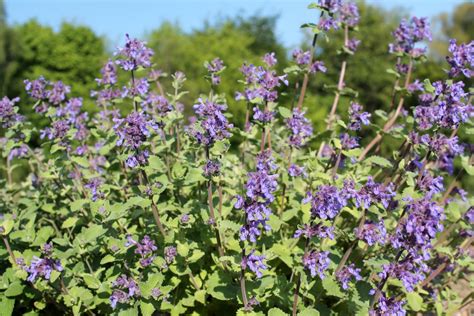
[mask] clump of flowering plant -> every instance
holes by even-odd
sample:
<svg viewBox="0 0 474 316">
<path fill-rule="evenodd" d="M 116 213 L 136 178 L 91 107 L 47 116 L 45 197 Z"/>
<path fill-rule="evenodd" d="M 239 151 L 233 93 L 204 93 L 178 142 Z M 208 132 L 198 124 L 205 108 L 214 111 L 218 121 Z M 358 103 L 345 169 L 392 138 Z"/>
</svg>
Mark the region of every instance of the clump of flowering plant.
<svg viewBox="0 0 474 316">
<path fill-rule="evenodd" d="M 473 175 L 471 145 L 464 143 L 464 136 L 472 133 L 472 92 L 466 83 L 472 75 L 473 43 L 450 42 L 445 81 L 412 80 L 413 69 L 426 58 L 421 42 L 432 39 L 427 19 L 414 17 L 401 22 L 387 51 L 396 57 L 394 86 L 390 104 L 383 105 L 388 111 L 381 126 L 357 99 L 358 93 L 344 84 L 350 58 L 361 47 L 355 36 L 360 18 L 356 3 L 337 0 L 321 0 L 309 6 L 318 11 L 313 22 L 303 25 L 314 32 L 310 50 L 295 49 L 293 64 L 279 74 L 276 53 L 268 52 L 256 63 L 243 62 L 241 87 L 236 82 L 236 105 L 229 104 L 226 95 L 218 92 L 221 80 L 225 80 L 226 61 L 216 57 L 204 63 L 210 91 L 184 101 L 186 75 L 178 70 L 169 76 L 153 66 L 153 58 L 161 58 L 142 41 L 126 36 L 125 43 L 101 69 L 89 101 L 74 97 L 69 84 L 41 77 L 24 80 L 27 99 L 3 97 L 0 101 L 0 141 L 6 177 L 0 180 L 0 234 L 2 238 L 0 306 L 5 314 L 175 315 L 184 314 L 295 315 L 337 314 L 396 315 L 446 309 L 452 311 L 465 304 L 449 285 L 472 272 L 472 259 L 469 254 L 473 242 L 474 198 L 458 181 L 461 174 Z M 327 71 L 340 71 L 331 104 L 317 104 L 328 108 L 327 131 L 318 134 L 306 114 L 314 105 L 304 100 L 309 81 Z M 316 57 L 318 36 L 330 36 L 329 30 L 345 33 L 339 52 L 342 67 L 330 70 Z M 19 105 L 32 109 L 49 124 L 36 129 L 19 110 Z M 227 111 L 229 106 L 246 106 L 245 124 L 239 127 Z M 375 148 L 385 137 L 399 149 L 386 153 Z M 296 86 L 295 102 L 287 104 L 281 93 L 291 86 Z M 349 105 L 349 113 L 338 113 L 338 105 L 343 98 Z M 86 112 L 82 104 L 95 103 L 98 111 Z M 408 94 L 417 102 L 410 108 L 404 103 Z M 370 128 L 376 131 L 375 138 L 368 138 Z M 29 168 L 17 174 L 19 165 Z"/>
</svg>

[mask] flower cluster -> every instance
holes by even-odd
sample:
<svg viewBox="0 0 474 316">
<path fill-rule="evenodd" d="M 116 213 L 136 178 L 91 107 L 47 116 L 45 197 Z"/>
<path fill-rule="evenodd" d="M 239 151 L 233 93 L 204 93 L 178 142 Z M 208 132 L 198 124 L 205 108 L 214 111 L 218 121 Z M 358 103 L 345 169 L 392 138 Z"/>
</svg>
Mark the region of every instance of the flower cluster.
<svg viewBox="0 0 474 316">
<path fill-rule="evenodd" d="M 125 303 L 129 302 L 133 298 L 139 298 L 141 294 L 140 290 L 136 281 L 132 277 L 128 277 L 125 275 L 120 275 L 113 283 L 112 281 L 112 286 L 114 289 L 109 299 L 112 308 L 115 309 L 118 303 Z"/>
<path fill-rule="evenodd" d="M 449 46 L 449 51 L 452 56 L 446 57 L 447 61 L 451 67 L 448 74 L 452 78 L 457 77 L 461 73 L 468 78 L 472 78 L 474 71 L 473 69 L 474 65 L 474 41 L 464 44 L 457 45 L 456 40 L 451 38 Z"/>
<path fill-rule="evenodd" d="M 307 197 L 303 201 L 303 203 L 311 203 L 311 212 L 312 216 L 322 219 L 333 219 L 347 203 L 347 201 L 344 195 L 337 187 L 329 185 L 323 185 L 318 187 L 316 193 L 307 192 Z"/>
<path fill-rule="evenodd" d="M 67 96 L 70 92 L 71 88 L 60 81 L 55 82 L 51 82 L 47 81 L 44 77 L 41 76 L 37 79 L 32 81 L 28 80 L 24 80 L 25 88 L 26 92 L 35 100 L 39 101 L 38 105 L 34 108 L 37 113 L 43 113 L 47 112 L 48 108 L 48 103 L 56 106 L 60 104 L 66 100 Z"/>
<path fill-rule="evenodd" d="M 420 96 L 420 104 L 414 109 L 414 115 L 418 125 L 418 129 L 425 130 L 435 127 L 440 127 L 453 129 L 459 126 L 459 124 L 466 122 L 470 118 L 474 112 L 474 107 L 466 102 L 469 94 L 464 91 L 464 83 L 461 81 L 456 82 L 446 81 L 447 82 L 438 81 L 433 83 L 434 90 L 434 94 L 424 94 Z"/>
<path fill-rule="evenodd" d="M 261 229 L 270 230 L 270 227 L 267 222 L 271 213 L 270 204 L 275 198 L 273 194 L 277 188 L 277 174 L 271 174 L 275 167 L 271 155 L 271 151 L 266 151 L 257 155 L 257 171 L 249 173 L 246 188 L 247 192 L 245 197 L 238 195 L 237 200 L 234 206 L 237 209 L 243 209 L 245 213 L 245 223 L 240 230 L 240 239 L 255 242 L 257 238 L 261 233 Z"/>
<path fill-rule="evenodd" d="M 211 80 L 211 84 L 214 85 L 219 85 L 221 81 L 221 78 L 219 74 L 225 69 L 225 67 L 223 61 L 219 58 L 215 58 L 210 62 L 206 62 L 206 64 L 205 65 L 209 73 L 209 76 Z"/>
<path fill-rule="evenodd" d="M 343 289 L 346 290 L 349 288 L 349 283 L 353 277 L 356 281 L 358 281 L 362 280 L 360 273 L 361 273 L 361 269 L 360 268 L 356 268 L 354 264 L 350 264 L 350 265 L 344 267 L 339 271 L 336 273 L 336 277 L 341 284 Z"/>
<path fill-rule="evenodd" d="M 386 229 L 383 220 L 376 223 L 370 221 L 366 221 L 360 228 L 355 228 L 355 233 L 358 239 L 365 241 L 369 246 L 372 246 L 379 242 L 380 245 L 384 245 L 386 241 Z"/>
<path fill-rule="evenodd" d="M 328 268 L 330 263 L 329 255 L 329 251 L 323 251 L 319 252 L 312 250 L 308 252 L 303 256 L 303 264 L 305 268 L 309 270 L 312 277 L 315 277 L 317 274 L 321 279 L 325 279 L 325 272 Z"/>
<path fill-rule="evenodd" d="M 127 159 L 126 163 L 130 168 L 134 168 L 139 165 L 143 165 L 147 163 L 149 154 L 147 150 L 141 150 L 141 147 L 151 134 L 151 130 L 157 131 L 159 126 L 143 112 L 131 112 L 127 117 L 114 119 L 115 124 L 114 129 L 118 137 L 116 144 L 128 149 L 132 152 Z"/>
<path fill-rule="evenodd" d="M 43 245 L 42 253 L 45 257 L 41 258 L 34 256 L 29 266 L 24 267 L 26 271 L 29 274 L 27 280 L 33 283 L 38 279 L 49 280 L 53 271 L 57 271 L 60 272 L 64 270 L 59 260 L 54 259 L 50 256 L 52 256 L 53 247 L 52 243 L 48 243 Z"/>
<path fill-rule="evenodd" d="M 297 49 L 293 51 L 292 55 L 295 61 L 298 66 L 303 67 L 310 73 L 312 74 L 318 72 L 324 73 L 328 70 L 327 69 L 322 61 L 312 61 L 311 51 L 304 51 L 300 49 Z"/>
<path fill-rule="evenodd" d="M 429 259 L 429 249 L 431 249 L 431 242 L 435 237 L 437 233 L 443 230 L 443 226 L 441 222 L 444 218 L 443 208 L 439 206 L 436 202 L 430 200 L 428 196 L 424 198 L 410 202 L 406 207 L 407 216 L 401 219 L 400 223 L 397 228 L 395 233 L 391 238 L 391 242 L 394 248 L 399 249 L 403 249 L 410 253 L 412 257 L 417 258 L 421 255 L 425 259 Z"/>
<path fill-rule="evenodd" d="M 139 254 L 141 258 L 139 262 L 142 267 L 146 267 L 150 265 L 153 261 L 155 259 L 155 255 L 152 253 L 157 250 L 154 241 L 147 235 L 144 236 L 141 242 L 134 241 L 131 235 L 127 236 L 127 241 L 125 245 L 127 247 L 132 246 L 136 246 L 135 254 Z"/>
<path fill-rule="evenodd" d="M 8 97 L 3 97 L 0 101 L 0 126 L 4 128 L 12 127 L 15 123 L 20 122 L 24 119 L 22 115 L 18 114 L 15 109 L 15 103 L 19 102 L 20 99 L 18 97 L 10 100 Z"/>
<path fill-rule="evenodd" d="M 289 144 L 294 147 L 299 148 L 304 145 L 311 136 L 312 136 L 313 130 L 311 122 L 304 116 L 305 112 L 296 108 L 293 110 L 292 117 L 285 119 L 286 125 L 291 132 L 289 139 Z"/>
<path fill-rule="evenodd" d="M 359 104 L 355 102 L 351 102 L 349 109 L 349 118 L 350 122 L 348 126 L 349 130 L 359 130 L 361 129 L 361 125 L 368 125 L 370 124 L 370 120 L 371 114 L 367 112 L 362 112 L 362 106 Z"/>
<path fill-rule="evenodd" d="M 242 269 L 245 270 L 248 268 L 257 275 L 258 278 L 261 278 L 263 274 L 262 273 L 263 270 L 267 270 L 267 266 L 264 262 L 264 261 L 266 257 L 263 255 L 256 255 L 254 250 L 253 249 L 250 253 L 242 258 L 241 265 Z"/>
<path fill-rule="evenodd" d="M 334 227 L 332 226 L 325 226 L 321 224 L 314 225 L 304 224 L 303 227 L 297 230 L 296 231 L 293 237 L 294 238 L 299 238 L 303 236 L 308 239 L 312 238 L 312 237 L 316 236 L 320 238 L 325 238 L 334 239 Z"/>
<path fill-rule="evenodd" d="M 282 83 L 288 85 L 286 75 L 278 76 L 275 71 L 270 68 L 276 64 L 276 58 L 274 58 L 272 54 L 268 54 L 263 57 L 268 67 L 258 66 L 251 64 L 249 65 L 245 64 L 241 67 L 241 71 L 245 78 L 246 88 L 244 92 L 236 92 L 236 100 L 245 100 L 252 103 L 262 103 L 273 102 L 277 100 L 278 96 L 277 88 L 281 86 Z"/>
<path fill-rule="evenodd" d="M 198 143 L 203 145 L 209 148 L 217 141 L 227 138 L 231 136 L 230 131 L 233 127 L 233 125 L 229 123 L 223 112 L 227 109 L 226 105 L 216 103 L 208 99 L 204 100 L 200 98 L 199 103 L 194 105 L 193 107 L 198 118 L 198 122 L 190 128 L 190 133 Z"/>
<path fill-rule="evenodd" d="M 395 41 L 389 45 L 389 51 L 392 53 L 405 53 L 410 55 L 414 57 L 424 54 L 426 49 L 424 48 L 415 47 L 416 43 L 425 40 L 431 41 L 431 35 L 430 26 L 427 18 L 421 18 L 413 17 L 408 21 L 403 19 L 400 24 L 393 34 Z"/>
<path fill-rule="evenodd" d="M 383 294 L 382 294 L 379 299 L 375 308 L 369 312 L 369 316 L 379 316 L 386 315 L 401 316 L 405 316 L 406 312 L 403 307 L 405 301 L 397 299 L 392 297 L 388 298 Z"/>
<path fill-rule="evenodd" d="M 152 50 L 146 46 L 146 43 L 137 39 L 131 39 L 127 33 L 126 36 L 126 42 L 124 47 L 119 48 L 115 54 L 118 58 L 115 63 L 120 66 L 123 70 L 128 71 L 133 71 L 138 69 L 138 67 L 148 68 L 151 67 L 151 58 L 154 54 Z"/>
</svg>

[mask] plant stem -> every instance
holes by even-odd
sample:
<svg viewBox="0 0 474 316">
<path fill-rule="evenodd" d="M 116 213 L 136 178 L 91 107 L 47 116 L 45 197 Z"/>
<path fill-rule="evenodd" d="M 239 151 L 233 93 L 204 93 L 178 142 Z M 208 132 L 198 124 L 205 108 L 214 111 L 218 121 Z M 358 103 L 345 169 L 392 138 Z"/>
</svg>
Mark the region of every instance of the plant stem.
<svg viewBox="0 0 474 316">
<path fill-rule="evenodd" d="M 211 224 L 213 227 L 215 231 L 218 249 L 218 252 L 221 257 L 224 256 L 224 250 L 223 248 L 219 230 L 217 224 L 214 210 L 213 201 L 212 181 L 210 178 L 207 182 L 208 199 L 208 203 L 210 216 Z M 205 153 L 206 151 L 206 160 L 209 160 L 210 158 L 209 146 L 206 146 Z"/>
<path fill-rule="evenodd" d="M 383 128 L 383 133 L 386 133 L 395 123 L 402 110 L 405 98 L 402 96 L 399 101 L 398 105 L 395 112 L 389 119 L 386 123 Z M 382 133 L 378 133 L 372 140 L 364 149 L 360 155 L 358 159 L 359 161 L 365 158 L 365 157 L 372 148 L 381 141 L 382 137 Z M 410 59 L 408 70 L 405 80 L 404 88 L 406 89 L 408 87 L 413 67 L 413 61 Z"/>
<path fill-rule="evenodd" d="M 135 86 L 135 81 L 134 72 L 135 71 L 131 70 L 131 76 L 132 84 L 132 88 L 136 87 Z M 139 111 L 138 110 L 138 106 L 137 102 L 134 97 L 133 99 L 134 109 L 135 112 Z"/>
<path fill-rule="evenodd" d="M 7 180 L 8 185 L 11 186 L 13 182 L 12 179 L 12 175 L 10 161 L 7 156 L 6 163 Z"/>
<path fill-rule="evenodd" d="M 150 196 L 151 206 L 153 215 L 156 223 L 161 233 L 164 237 L 167 235 L 161 220 L 158 209 L 154 201 L 152 196 Z M 143 176 L 139 179 L 143 179 L 144 184 L 148 186 L 149 186 L 149 182 L 146 174 L 144 170 L 141 170 L 141 175 Z"/>
<path fill-rule="evenodd" d="M 298 299 L 301 283 L 301 275 L 299 274 L 297 278 L 297 282 L 294 293 L 293 304 L 292 315 L 295 316 L 296 316 L 297 311 L 297 307 Z M 306 257 L 309 247 L 310 239 L 308 238 L 306 238 L 305 242 L 305 246 L 303 258 Z"/>
<path fill-rule="evenodd" d="M 339 272 L 344 266 L 357 243 L 358 241 L 357 237 L 352 243 L 350 247 L 347 249 L 337 267 L 335 271 L 335 274 Z M 366 214 L 366 210 L 365 209 L 362 211 L 362 215 L 358 226 L 359 230 L 360 231 L 363 227 L 365 223 Z"/>
<path fill-rule="evenodd" d="M 9 243 L 8 238 L 7 236 L 2 236 L 3 240 L 3 241 L 8 252 L 13 262 L 13 265 L 16 265 L 16 259 L 14 254 L 11 248 Z"/>
<path fill-rule="evenodd" d="M 309 77 L 308 72 L 305 72 L 304 76 L 300 95 L 298 100 L 297 107 L 300 111 L 302 108 L 302 106 L 307 88 Z M 312 45 L 310 51 L 310 59 L 309 66 L 310 68 L 313 62 L 314 54 L 316 46 L 318 35 L 319 34 L 315 34 L 313 38 Z M 324 13 L 325 12 L 321 12 L 321 17 Z"/>
<path fill-rule="evenodd" d="M 327 127 L 327 129 L 331 129 L 333 121 L 334 121 L 336 111 L 340 97 L 340 92 L 343 88 L 344 86 L 344 81 L 347 63 L 347 59 L 344 59 L 341 65 L 341 66 L 337 88 L 337 89 L 333 103 L 331 109 L 329 116 Z M 349 30 L 348 29 L 348 25 L 345 25 L 344 30 L 344 45 L 347 46 L 349 41 L 348 34 Z"/>
<path fill-rule="evenodd" d="M 240 281 L 240 285 L 242 298 L 244 304 L 244 308 L 246 308 L 248 305 L 247 293 L 246 288 L 245 272 L 243 267 L 241 267 Z M 242 251 L 242 259 L 245 258 L 245 250 L 243 246 Z"/>
<path fill-rule="evenodd" d="M 389 277 L 388 273 L 385 278 L 383 278 L 377 287 L 377 289 L 372 301 L 371 306 L 372 307 L 376 304 L 380 297 L 382 293 L 383 288 L 385 285 Z M 397 254 L 394 260 L 395 264 L 399 260 L 403 252 L 403 249 L 401 249 Z"/>
</svg>

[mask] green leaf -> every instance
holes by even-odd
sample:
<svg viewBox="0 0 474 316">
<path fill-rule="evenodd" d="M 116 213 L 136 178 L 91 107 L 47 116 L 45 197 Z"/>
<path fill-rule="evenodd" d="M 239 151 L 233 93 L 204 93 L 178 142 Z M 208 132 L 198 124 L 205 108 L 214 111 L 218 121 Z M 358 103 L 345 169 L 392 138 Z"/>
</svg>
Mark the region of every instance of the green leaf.
<svg viewBox="0 0 474 316">
<path fill-rule="evenodd" d="M 385 158 L 378 156 L 372 156 L 364 160 L 368 163 L 369 163 L 378 165 L 382 167 L 392 167 L 392 163 L 388 160 Z"/>
<path fill-rule="evenodd" d="M 387 71 L 386 72 L 390 74 L 392 74 L 396 76 L 398 79 L 400 76 L 400 74 L 396 71 L 393 69 L 389 68 L 385 70 Z"/>
<path fill-rule="evenodd" d="M 101 285 L 101 283 L 99 279 L 98 279 L 94 276 L 90 274 L 83 274 L 82 277 L 88 288 L 89 287 L 91 289 L 99 289 Z"/>
<path fill-rule="evenodd" d="M 422 309 L 423 299 L 418 293 L 414 292 L 411 292 L 407 293 L 407 298 L 408 304 L 413 311 L 419 311 Z"/>
<path fill-rule="evenodd" d="M 10 297 L 17 296 L 23 293 L 24 285 L 23 285 L 19 282 L 12 282 L 4 293 L 5 296 Z"/>
<path fill-rule="evenodd" d="M 308 307 L 309 308 L 306 308 L 299 313 L 298 312 L 298 316 L 316 316 L 320 315 L 319 311 L 316 310 L 316 309 Z"/>
<path fill-rule="evenodd" d="M 10 219 L 7 219 L 6 221 L 5 219 L 1 225 L 2 228 L 3 226 L 3 230 L 2 235 L 8 235 L 12 229 L 14 225 L 14 221 Z"/>
<path fill-rule="evenodd" d="M 142 315 L 147 316 L 151 316 L 155 310 L 155 308 L 153 304 L 151 303 L 147 303 L 143 301 L 140 301 L 140 309 L 142 313 Z"/>
<path fill-rule="evenodd" d="M 61 226 L 61 228 L 69 228 L 75 226 L 75 225 L 78 220 L 79 219 L 75 217 L 71 217 L 69 218 L 65 221 L 63 223 Z"/>
<path fill-rule="evenodd" d="M 0 301 L 0 316 L 9 316 L 13 314 L 14 304 L 15 306 L 15 301 L 14 299 L 10 299 L 6 297 L 2 297 Z"/>
<path fill-rule="evenodd" d="M 89 163 L 88 159 L 84 157 L 75 156 L 70 158 L 72 162 L 73 162 L 82 167 L 87 168 L 89 167 Z"/>
<path fill-rule="evenodd" d="M 192 263 L 196 262 L 201 258 L 203 257 L 205 253 L 202 251 L 197 249 L 195 250 L 194 250 L 192 254 L 187 260 L 188 263 Z"/>
<path fill-rule="evenodd" d="M 268 312 L 268 316 L 284 316 L 289 315 L 281 310 L 281 309 L 274 307 L 275 308 L 271 308 Z"/>
<path fill-rule="evenodd" d="M 100 263 L 101 265 L 112 262 L 116 260 L 115 257 L 109 254 L 107 255 L 103 258 L 101 259 Z"/>
<path fill-rule="evenodd" d="M 429 79 L 425 79 L 424 82 L 424 87 L 425 91 L 429 93 L 433 93 L 435 90 L 435 89 L 431 83 Z"/>
<path fill-rule="evenodd" d="M 332 275 L 330 275 L 325 277 L 322 281 L 323 288 L 326 290 L 327 295 L 339 297 L 341 298 L 344 297 L 344 293 L 340 290 L 340 286 L 339 285 L 334 279 Z"/>
<path fill-rule="evenodd" d="M 469 158 L 467 156 L 463 156 L 462 158 L 461 156 L 461 162 L 464 169 L 470 176 L 474 176 L 474 165 L 473 165 L 469 162 Z"/>
<path fill-rule="evenodd" d="M 277 108 L 279 109 L 278 110 L 280 114 L 283 118 L 290 118 L 292 115 L 292 113 L 288 108 L 281 106 Z"/>
</svg>

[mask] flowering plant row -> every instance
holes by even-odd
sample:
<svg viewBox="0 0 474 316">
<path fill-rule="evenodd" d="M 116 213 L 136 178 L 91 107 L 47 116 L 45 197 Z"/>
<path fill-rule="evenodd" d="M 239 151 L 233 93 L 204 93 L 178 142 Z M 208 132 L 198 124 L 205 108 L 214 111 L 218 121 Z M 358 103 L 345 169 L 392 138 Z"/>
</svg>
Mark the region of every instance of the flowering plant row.
<svg viewBox="0 0 474 316">
<path fill-rule="evenodd" d="M 83 99 L 71 97 L 70 86 L 41 77 L 24 83 L 30 100 L 21 100 L 49 122 L 45 128 L 35 128 L 18 110 L 19 98 L 3 98 L 0 102 L 1 139 L 6 178 L 0 181 L 2 215 L 0 230 L 4 247 L 1 251 L 1 308 L 6 314 L 62 313 L 67 314 L 203 314 L 296 315 L 339 314 L 403 315 L 407 312 L 434 311 L 441 315 L 467 304 L 449 286 L 473 271 L 469 248 L 473 242 L 474 198 L 461 188 L 457 179 L 474 174 L 470 159 L 471 148 L 460 141 L 459 135 L 473 135 L 471 92 L 465 84 L 473 76 L 474 43 L 460 44 L 450 41 L 446 81 L 412 80 L 413 69 L 426 59 L 422 42 L 431 39 L 429 24 L 424 17 L 401 21 L 388 52 L 396 56 L 393 93 L 390 108 L 369 113 L 357 101 L 357 92 L 344 85 L 344 77 L 361 40 L 355 38 L 359 16 L 356 4 L 337 0 L 320 0 L 309 8 L 319 10 L 319 22 L 303 25 L 315 34 L 309 51 L 295 50 L 293 65 L 280 74 L 275 67 L 278 62 L 274 53 L 266 54 L 259 65 L 243 63 L 235 97 L 247 109 L 244 127 L 234 126 L 227 110 L 227 96 L 218 93 L 226 63 L 218 58 L 205 63 L 210 92 L 198 96 L 194 105 L 182 103 L 186 78 L 181 71 L 169 76 L 153 67 L 151 60 L 154 53 L 145 43 L 127 36 L 126 42 L 104 66 L 91 97 L 100 110 L 92 115 L 82 110 Z M 314 58 L 318 40 L 331 29 L 344 31 L 343 58 L 325 133 L 315 134 L 311 123 L 305 116 L 305 97 L 308 81 L 327 72 L 324 64 Z M 301 84 L 292 104 L 279 104 L 279 92 L 293 81 Z M 391 139 L 398 149 L 384 156 L 377 153 L 382 140 Z M 21 165 L 28 167 L 29 173 L 19 181 L 13 181 L 14 170 Z M 342 96 L 351 100 L 348 114 L 337 110 Z M 376 136 L 361 139 L 361 129 L 374 130 Z M 407 97 L 418 99 L 416 107 L 406 107 Z M 229 140 L 235 135 L 242 140 L 237 146 Z M 119 82 L 119 75 L 129 78 L 124 87 Z M 186 120 L 183 113 L 191 111 L 195 114 Z M 119 106 L 128 108 L 126 113 L 119 112 Z M 172 91 L 164 88 L 169 79 Z"/>
</svg>

